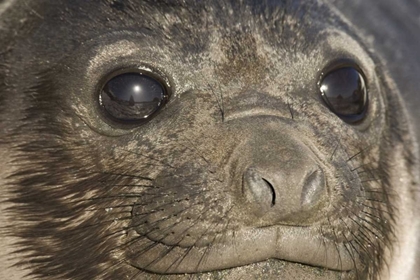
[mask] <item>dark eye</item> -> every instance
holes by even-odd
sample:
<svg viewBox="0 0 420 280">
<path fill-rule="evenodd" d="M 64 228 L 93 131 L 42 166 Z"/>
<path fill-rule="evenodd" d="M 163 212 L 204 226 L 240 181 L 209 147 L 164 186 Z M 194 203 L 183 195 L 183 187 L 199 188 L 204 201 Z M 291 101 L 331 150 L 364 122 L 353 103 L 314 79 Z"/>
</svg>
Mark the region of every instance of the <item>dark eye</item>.
<svg viewBox="0 0 420 280">
<path fill-rule="evenodd" d="M 147 120 L 164 105 L 168 98 L 168 93 L 167 88 L 164 83 L 150 73 L 136 72 L 129 72 L 120 74 L 108 80 L 102 89 L 99 96 L 99 102 L 107 118 L 120 123 L 131 124 L 143 123 Z"/>
<path fill-rule="evenodd" d="M 323 78 L 320 84 L 320 89 L 322 97 L 324 101 L 331 111 L 335 113 L 339 117 L 346 122 L 350 123 L 354 123 L 363 119 L 366 115 L 368 104 L 368 95 L 364 77 L 355 67 L 344 67 L 335 69 L 327 73 Z"/>
</svg>

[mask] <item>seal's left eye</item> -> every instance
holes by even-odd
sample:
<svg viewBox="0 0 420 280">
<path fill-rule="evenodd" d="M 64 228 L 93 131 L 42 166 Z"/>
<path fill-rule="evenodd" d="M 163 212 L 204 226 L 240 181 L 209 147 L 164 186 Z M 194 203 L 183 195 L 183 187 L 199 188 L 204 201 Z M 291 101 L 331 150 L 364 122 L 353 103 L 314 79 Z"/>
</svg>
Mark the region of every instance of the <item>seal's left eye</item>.
<svg viewBox="0 0 420 280">
<path fill-rule="evenodd" d="M 334 69 L 325 75 L 320 84 L 320 90 L 322 98 L 331 111 L 347 123 L 354 123 L 363 119 L 366 114 L 368 105 L 368 95 L 364 77 L 360 71 L 353 67 L 343 67 Z"/>
<path fill-rule="evenodd" d="M 99 102 L 107 118 L 115 122 L 127 124 L 135 124 L 145 122 L 164 105 L 168 98 L 167 89 L 162 81 L 148 73 L 138 72 L 129 72 L 118 75 L 107 81 L 105 85 L 102 89 L 99 96 Z"/>
</svg>

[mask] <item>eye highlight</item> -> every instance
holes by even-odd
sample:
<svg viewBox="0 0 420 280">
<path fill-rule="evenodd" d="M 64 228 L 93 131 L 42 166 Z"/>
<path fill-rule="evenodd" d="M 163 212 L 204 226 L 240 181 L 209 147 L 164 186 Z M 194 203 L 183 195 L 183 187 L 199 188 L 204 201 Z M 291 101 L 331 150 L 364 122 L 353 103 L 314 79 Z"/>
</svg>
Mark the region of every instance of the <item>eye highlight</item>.
<svg viewBox="0 0 420 280">
<path fill-rule="evenodd" d="M 106 118 L 114 122 L 122 124 L 141 124 L 147 121 L 158 111 L 164 106 L 168 99 L 168 90 L 164 82 L 158 77 L 151 73 L 139 70 L 135 71 L 125 72 L 114 76 L 105 83 L 100 92 L 99 97 L 99 104 Z"/>
<path fill-rule="evenodd" d="M 364 75 L 356 67 L 348 66 L 343 67 L 338 67 L 330 71 L 324 76 L 319 84 L 320 88 L 320 92 L 323 100 L 329 109 L 344 121 L 348 123 L 355 123 L 363 119 L 367 113 L 368 101 L 368 94 Z"/>
</svg>

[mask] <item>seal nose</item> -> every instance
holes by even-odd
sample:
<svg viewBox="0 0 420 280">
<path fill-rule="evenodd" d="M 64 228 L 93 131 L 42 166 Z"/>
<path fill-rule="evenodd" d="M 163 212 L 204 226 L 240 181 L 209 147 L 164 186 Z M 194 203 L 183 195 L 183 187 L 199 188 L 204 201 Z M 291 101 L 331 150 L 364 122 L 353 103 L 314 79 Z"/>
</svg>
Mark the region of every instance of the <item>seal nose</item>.
<svg viewBox="0 0 420 280">
<path fill-rule="evenodd" d="M 243 183 L 242 190 L 247 206 L 255 215 L 271 222 L 284 222 L 303 225 L 319 215 L 312 213 L 322 206 L 325 200 L 326 194 L 325 177 L 322 169 L 318 166 L 309 157 L 303 158 L 300 154 L 297 158 L 286 163 L 280 162 L 264 166 L 261 164 L 248 167 L 243 174 Z"/>
</svg>

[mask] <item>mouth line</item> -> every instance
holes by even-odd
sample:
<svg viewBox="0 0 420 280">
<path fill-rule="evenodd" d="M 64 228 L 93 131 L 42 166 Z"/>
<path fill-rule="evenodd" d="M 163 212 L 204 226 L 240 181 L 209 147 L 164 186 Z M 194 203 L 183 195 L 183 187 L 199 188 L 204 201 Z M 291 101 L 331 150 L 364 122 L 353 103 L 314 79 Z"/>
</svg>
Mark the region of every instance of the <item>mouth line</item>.
<svg viewBox="0 0 420 280">
<path fill-rule="evenodd" d="M 214 240 L 213 244 L 205 247 L 192 246 L 188 248 L 183 248 L 179 246 L 170 246 L 170 250 L 167 245 L 157 241 L 148 240 L 149 243 L 139 248 L 133 248 L 133 255 L 137 249 L 143 253 L 134 258 L 130 258 L 132 265 L 144 270 L 156 273 L 166 274 L 195 273 L 226 269 L 243 266 L 271 259 L 275 259 L 317 267 L 342 272 L 350 271 L 356 268 L 356 261 L 353 257 L 357 255 L 352 246 L 345 243 L 338 243 L 322 236 L 311 228 L 299 227 L 272 226 L 270 227 L 244 229 L 239 231 L 233 231 L 224 233 Z M 144 246 L 152 249 L 144 250 Z"/>
<path fill-rule="evenodd" d="M 253 108 L 252 111 L 248 110 L 246 110 L 235 112 L 225 116 L 225 122 L 233 121 L 234 120 L 247 118 L 251 117 L 255 118 L 256 117 L 260 117 L 277 118 L 281 119 L 284 121 L 291 121 L 292 119 L 289 111 L 285 112 L 281 112 L 277 110 L 273 109 L 269 109 L 262 107 L 260 108 Z"/>
</svg>

